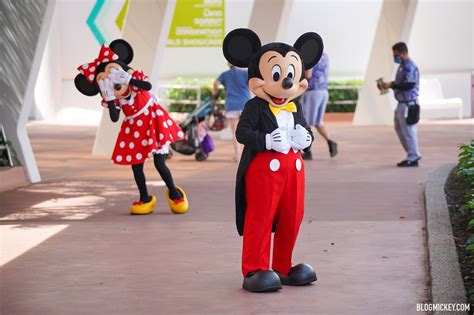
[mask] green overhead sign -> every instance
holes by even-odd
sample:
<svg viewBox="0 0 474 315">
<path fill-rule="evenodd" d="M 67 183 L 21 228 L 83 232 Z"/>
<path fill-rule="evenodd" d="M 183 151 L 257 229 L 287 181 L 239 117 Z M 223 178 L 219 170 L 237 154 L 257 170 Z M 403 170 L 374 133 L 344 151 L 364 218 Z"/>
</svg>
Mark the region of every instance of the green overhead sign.
<svg viewBox="0 0 474 315">
<path fill-rule="evenodd" d="M 224 0 L 176 0 L 176 5 L 170 30 L 167 43 L 167 47 L 214 47 L 221 46 L 225 33 L 225 29 Z"/>
</svg>

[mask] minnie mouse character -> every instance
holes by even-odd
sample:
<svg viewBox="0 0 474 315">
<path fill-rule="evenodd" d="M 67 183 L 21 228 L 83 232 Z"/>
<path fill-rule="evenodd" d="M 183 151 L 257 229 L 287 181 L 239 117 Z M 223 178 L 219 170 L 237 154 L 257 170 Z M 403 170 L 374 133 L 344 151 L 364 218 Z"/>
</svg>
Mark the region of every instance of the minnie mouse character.
<svg viewBox="0 0 474 315">
<path fill-rule="evenodd" d="M 110 47 L 105 44 L 101 47 L 99 57 L 92 62 L 84 64 L 78 67 L 79 73 L 75 79 L 75 86 L 83 94 L 87 96 L 93 96 L 100 92 L 103 98 L 102 105 L 108 108 L 110 117 L 113 122 L 118 122 L 121 109 L 126 116 L 121 127 L 112 156 L 113 164 L 131 165 L 140 196 L 139 201 L 133 202 L 130 212 L 134 214 L 148 214 L 152 212 L 156 202 L 155 196 L 148 194 L 143 166 L 150 153 L 153 154 L 155 167 L 165 182 L 168 189 L 166 196 L 172 212 L 177 213 L 186 213 L 188 209 L 188 201 L 184 190 L 174 184 L 172 175 L 165 163 L 170 144 L 184 137 L 184 133 L 180 128 L 170 117 L 167 111 L 158 104 L 156 98 L 149 92 L 152 87 L 143 73 L 132 69 L 127 65 L 133 60 L 133 50 L 128 42 L 118 39 L 110 43 Z"/>
<path fill-rule="evenodd" d="M 237 172 L 236 193 L 236 222 L 239 235 L 243 235 L 242 272 L 244 277 L 243 288 L 252 292 L 266 292 L 280 290 L 282 285 L 305 285 L 318 280 L 312 267 L 306 264 L 292 265 L 292 253 L 304 212 L 304 191 L 305 187 L 304 164 L 300 151 L 310 146 L 313 140 L 311 131 L 304 118 L 300 103 L 296 99 L 309 87 L 303 73 L 317 64 L 323 51 L 323 41 L 317 33 L 306 33 L 299 37 L 293 46 L 276 42 L 262 46 L 259 37 L 250 29 L 235 29 L 226 36 L 223 43 L 223 53 L 228 62 L 238 67 L 248 67 L 249 88 L 256 96 L 246 103 L 236 130 L 236 139 L 245 146 Z M 272 269 L 270 271 L 270 249 L 272 228 L 275 233 L 274 237 Z"/>
</svg>

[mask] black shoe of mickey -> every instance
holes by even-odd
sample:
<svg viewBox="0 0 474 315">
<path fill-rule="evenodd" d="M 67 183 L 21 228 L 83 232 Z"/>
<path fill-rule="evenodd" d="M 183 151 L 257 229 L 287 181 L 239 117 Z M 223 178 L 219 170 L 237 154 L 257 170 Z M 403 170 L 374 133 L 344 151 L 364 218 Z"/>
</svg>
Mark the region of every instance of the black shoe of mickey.
<svg viewBox="0 0 474 315">
<path fill-rule="evenodd" d="M 303 150 L 302 155 L 303 160 L 310 160 L 314 159 L 312 157 L 312 152 L 310 151 L 304 151 Z"/>
<path fill-rule="evenodd" d="M 292 267 L 288 275 L 284 275 L 277 272 L 277 273 L 280 278 L 282 284 L 284 285 L 297 286 L 301 286 L 306 285 L 317 280 L 316 274 L 314 270 L 311 266 L 307 264 L 302 263 Z"/>
<path fill-rule="evenodd" d="M 398 163 L 397 162 L 397 167 L 418 167 L 418 160 L 413 161 L 407 160 L 403 160 L 402 162 Z"/>
<path fill-rule="evenodd" d="M 338 151 L 337 147 L 337 143 L 331 140 L 329 140 L 327 141 L 329 149 L 330 157 L 335 157 L 337 155 Z"/>
<path fill-rule="evenodd" d="M 282 288 L 281 282 L 279 277 L 274 271 L 270 270 L 262 270 L 250 273 L 244 278 L 242 287 L 247 291 L 259 293 L 276 291 Z"/>
</svg>

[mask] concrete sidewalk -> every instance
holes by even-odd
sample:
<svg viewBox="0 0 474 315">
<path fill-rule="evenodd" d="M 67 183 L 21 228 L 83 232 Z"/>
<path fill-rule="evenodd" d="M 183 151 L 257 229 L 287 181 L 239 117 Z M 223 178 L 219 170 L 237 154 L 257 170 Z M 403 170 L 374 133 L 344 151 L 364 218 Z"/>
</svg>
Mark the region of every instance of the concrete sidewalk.
<svg viewBox="0 0 474 315">
<path fill-rule="evenodd" d="M 392 127 L 359 127 L 338 123 L 329 126 L 329 131 L 340 147 L 340 154 L 334 159 L 329 158 L 325 143 L 318 138 L 313 153 L 315 161 L 305 163 L 307 180 L 306 213 L 295 252 L 294 263 L 306 262 L 315 266 L 319 280 L 309 287 L 285 287 L 280 292 L 269 294 L 251 294 L 241 289 L 240 257 L 241 241 L 235 229 L 233 199 L 236 164 L 231 162 L 232 150 L 230 142 L 216 141 L 217 149 L 206 162 L 195 162 L 193 158 L 176 154 L 169 163 L 177 183 L 184 187 L 190 198 L 191 210 L 187 215 L 172 215 L 167 208 L 163 184 L 149 161 L 146 170 L 150 191 L 158 196 L 157 212 L 149 216 L 128 216 L 128 207 L 138 194 L 129 167 L 113 166 L 107 157 L 92 157 L 90 153 L 96 128 L 31 125 L 29 131 L 43 179 L 42 183 L 0 194 L 1 245 L 3 266 L 0 270 L 1 314 L 274 314 L 416 314 L 416 303 L 426 302 L 429 296 L 425 246 L 422 195 L 426 176 L 440 164 L 456 161 L 457 145 L 473 138 L 473 127 L 468 125 L 421 125 L 419 129 L 422 158 L 420 168 L 402 169 L 394 167 L 404 156 Z"/>
</svg>

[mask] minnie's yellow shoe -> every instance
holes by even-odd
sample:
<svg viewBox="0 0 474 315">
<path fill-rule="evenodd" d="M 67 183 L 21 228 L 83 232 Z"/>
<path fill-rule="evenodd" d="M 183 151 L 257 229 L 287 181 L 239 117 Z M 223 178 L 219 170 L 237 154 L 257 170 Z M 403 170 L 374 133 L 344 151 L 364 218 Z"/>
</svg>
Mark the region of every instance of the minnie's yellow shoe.
<svg viewBox="0 0 474 315">
<path fill-rule="evenodd" d="M 133 215 L 144 215 L 152 213 L 155 205 L 156 204 L 156 200 L 155 196 L 151 195 L 151 199 L 149 202 L 145 203 L 140 201 L 136 202 L 133 203 L 130 212 Z"/>
<path fill-rule="evenodd" d="M 176 200 L 170 199 L 169 192 L 170 191 L 166 191 L 166 195 L 171 211 L 176 214 L 183 214 L 187 212 L 188 212 L 189 207 L 188 200 L 184 191 L 182 188 L 176 185 L 176 189 L 181 193 L 182 197 L 182 198 Z"/>
</svg>

